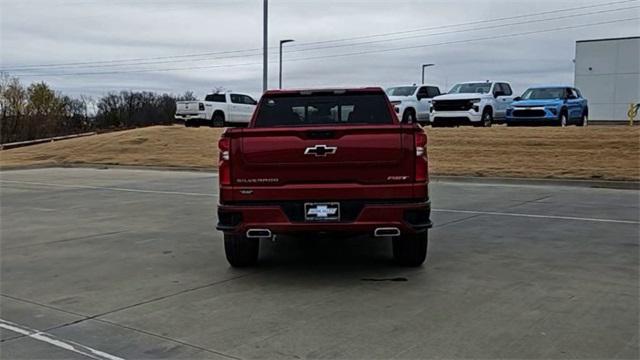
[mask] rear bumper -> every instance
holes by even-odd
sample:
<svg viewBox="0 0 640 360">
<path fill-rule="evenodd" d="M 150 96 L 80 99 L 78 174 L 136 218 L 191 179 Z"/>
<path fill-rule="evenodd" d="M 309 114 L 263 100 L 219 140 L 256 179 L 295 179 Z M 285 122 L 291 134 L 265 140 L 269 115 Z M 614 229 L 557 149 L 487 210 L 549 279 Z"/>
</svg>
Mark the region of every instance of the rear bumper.
<svg viewBox="0 0 640 360">
<path fill-rule="evenodd" d="M 184 121 L 197 120 L 206 121 L 211 120 L 206 117 L 206 112 L 202 111 L 203 112 L 197 112 L 185 114 L 176 113 L 174 116 L 175 120 Z"/>
<path fill-rule="evenodd" d="M 218 217 L 219 221 L 216 228 L 227 233 L 244 234 L 249 229 L 257 228 L 270 230 L 272 234 L 303 232 L 328 232 L 373 233 L 376 228 L 385 227 L 394 227 L 399 229 L 401 233 L 412 233 L 423 232 L 432 227 L 430 216 L 431 208 L 430 201 L 408 200 L 386 200 L 382 202 L 378 200 L 341 200 L 341 205 L 344 215 L 341 221 L 329 222 L 322 222 L 304 221 L 303 201 L 288 201 L 264 203 L 254 203 L 242 202 L 222 205 L 218 205 Z"/>
</svg>

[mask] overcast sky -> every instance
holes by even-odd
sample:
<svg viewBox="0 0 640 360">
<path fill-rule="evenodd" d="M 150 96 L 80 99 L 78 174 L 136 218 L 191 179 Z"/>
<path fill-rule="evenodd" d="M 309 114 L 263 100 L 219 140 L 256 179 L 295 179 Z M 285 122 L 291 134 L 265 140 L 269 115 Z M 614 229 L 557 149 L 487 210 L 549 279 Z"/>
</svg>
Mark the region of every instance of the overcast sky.
<svg viewBox="0 0 640 360">
<path fill-rule="evenodd" d="M 360 86 L 367 85 L 388 86 L 420 82 L 420 64 L 427 62 L 437 64 L 427 70 L 427 81 L 445 89 L 459 81 L 494 79 L 511 81 L 518 92 L 533 84 L 572 83 L 575 40 L 635 36 L 640 33 L 640 20 L 615 21 L 640 17 L 640 1 L 600 0 L 571 1 L 493 0 L 401 0 L 397 1 L 269 0 L 269 45 L 277 48 L 279 39 L 294 38 L 294 43 L 284 45 L 284 87 Z M 259 94 L 262 88 L 262 0 L 1 0 L 0 67 L 21 78 L 24 82 L 45 81 L 58 90 L 74 96 L 85 94 L 96 96 L 123 89 L 179 93 L 190 90 L 201 96 L 216 87 Z M 277 49 L 270 49 L 269 88 L 277 88 Z M 18 68 L 27 66 L 79 62 L 90 63 L 63 67 Z M 176 57 L 204 53 L 209 55 Z M 569 28 L 594 23 L 599 25 Z M 584 7 L 570 11 L 557 10 Z M 563 28 L 557 31 L 533 32 Z"/>
</svg>

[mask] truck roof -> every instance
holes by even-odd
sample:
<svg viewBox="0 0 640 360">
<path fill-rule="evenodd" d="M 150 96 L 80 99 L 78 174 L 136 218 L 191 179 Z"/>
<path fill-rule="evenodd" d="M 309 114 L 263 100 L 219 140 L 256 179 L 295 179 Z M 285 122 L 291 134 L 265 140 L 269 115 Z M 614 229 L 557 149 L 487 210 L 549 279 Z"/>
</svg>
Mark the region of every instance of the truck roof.
<svg viewBox="0 0 640 360">
<path fill-rule="evenodd" d="M 481 80 L 477 81 L 473 81 L 457 82 L 454 84 L 462 84 L 479 83 L 498 83 L 496 82 L 505 83 L 510 83 L 509 81 L 499 80 Z"/>
<path fill-rule="evenodd" d="M 388 87 L 386 88 L 401 87 L 415 87 L 426 86 L 430 86 L 437 87 L 437 85 L 433 84 L 397 84 Z"/>
<path fill-rule="evenodd" d="M 263 95 L 289 94 L 301 94 L 324 93 L 328 93 L 332 92 L 336 93 L 351 92 L 367 92 L 384 93 L 384 91 L 381 87 L 374 86 L 370 87 L 348 88 L 318 88 L 296 89 L 283 89 L 267 90 Z"/>
</svg>

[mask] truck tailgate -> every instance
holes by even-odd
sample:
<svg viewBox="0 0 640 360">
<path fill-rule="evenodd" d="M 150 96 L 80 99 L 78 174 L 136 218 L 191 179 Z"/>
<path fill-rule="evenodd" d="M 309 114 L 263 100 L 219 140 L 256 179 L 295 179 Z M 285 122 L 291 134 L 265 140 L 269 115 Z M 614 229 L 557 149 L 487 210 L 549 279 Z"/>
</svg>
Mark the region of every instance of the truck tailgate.
<svg viewBox="0 0 640 360">
<path fill-rule="evenodd" d="M 256 128 L 244 129 L 241 136 L 235 141 L 232 164 L 233 184 L 259 184 L 265 186 L 296 184 L 323 184 L 340 183 L 363 184 L 388 184 L 395 181 L 411 181 L 413 174 L 413 129 L 394 125 L 381 125 L 321 128 Z"/>
<path fill-rule="evenodd" d="M 177 101 L 176 104 L 176 114 L 194 114 L 198 113 L 199 109 L 199 106 L 200 102 L 198 101 Z"/>
</svg>

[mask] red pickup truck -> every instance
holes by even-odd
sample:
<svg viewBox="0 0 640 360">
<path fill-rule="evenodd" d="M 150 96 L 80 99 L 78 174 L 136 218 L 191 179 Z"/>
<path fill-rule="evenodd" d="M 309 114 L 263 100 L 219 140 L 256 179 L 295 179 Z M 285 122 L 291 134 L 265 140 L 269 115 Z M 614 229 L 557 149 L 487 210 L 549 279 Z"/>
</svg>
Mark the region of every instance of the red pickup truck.
<svg viewBox="0 0 640 360">
<path fill-rule="evenodd" d="M 248 128 L 227 129 L 219 140 L 219 182 L 220 186 L 217 229 L 223 231 L 226 256 L 231 266 L 240 267 L 254 265 L 258 258 L 259 240 L 271 238 L 278 234 L 302 234 L 312 232 L 369 234 L 375 237 L 392 238 L 394 258 L 404 266 L 420 266 L 427 256 L 428 230 L 431 226 L 427 160 L 425 149 L 427 137 L 417 124 L 400 123 L 382 88 L 369 88 L 325 90 L 267 91 L 261 98 Z"/>
</svg>

